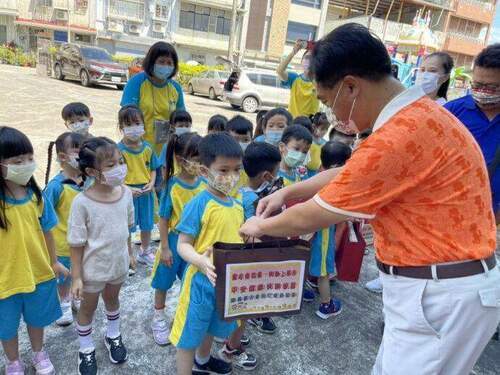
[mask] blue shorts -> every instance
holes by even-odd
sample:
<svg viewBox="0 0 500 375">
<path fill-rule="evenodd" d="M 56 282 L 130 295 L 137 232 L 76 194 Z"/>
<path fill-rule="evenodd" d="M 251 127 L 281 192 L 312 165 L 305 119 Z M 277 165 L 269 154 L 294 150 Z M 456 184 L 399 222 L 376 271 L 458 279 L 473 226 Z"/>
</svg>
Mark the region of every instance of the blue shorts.
<svg viewBox="0 0 500 375">
<path fill-rule="evenodd" d="M 136 231 L 136 227 L 139 226 L 140 231 L 152 231 L 154 226 L 154 213 L 155 207 L 154 196 L 154 192 L 150 192 L 133 198 L 134 209 L 135 219 L 135 224 L 131 231 L 132 234 Z M 141 187 L 144 185 L 131 185 L 131 187 Z"/>
<path fill-rule="evenodd" d="M 170 267 L 160 262 L 161 251 L 157 251 L 155 262 L 152 273 L 152 279 L 151 286 L 155 289 L 166 291 L 170 289 L 175 281 L 176 277 L 181 281 L 187 264 L 177 253 L 177 245 L 179 236 L 178 233 L 173 232 L 169 232 L 168 239 L 169 247 L 173 255 L 173 265 Z"/>
<path fill-rule="evenodd" d="M 200 346 L 207 334 L 219 337 L 228 338 L 237 327 L 236 321 L 231 322 L 227 322 L 221 319 L 216 307 L 215 289 L 211 284 L 206 276 L 197 270 L 193 265 L 189 265 L 186 269 L 178 305 L 176 312 L 174 321 L 170 336 L 170 340 L 174 346 L 181 349 L 192 350 Z"/>
<path fill-rule="evenodd" d="M 28 293 L 21 293 L 13 295 L 4 299 L 0 299 L 0 340 L 6 341 L 12 339 L 17 336 L 21 317 L 22 316 L 27 325 L 36 328 L 43 328 L 49 325 L 62 316 L 62 313 L 57 292 L 57 281 L 53 279 L 37 285 L 35 291 Z"/>
<path fill-rule="evenodd" d="M 326 276 L 334 272 L 335 239 L 335 226 L 324 229 L 316 233 L 312 242 L 309 269 L 309 275 L 317 277 Z"/>
<path fill-rule="evenodd" d="M 58 256 L 57 258 L 59 262 L 63 265 L 69 270 L 71 269 L 71 258 L 67 256 Z M 64 284 L 68 283 L 71 281 L 71 277 L 69 276 L 65 277 L 61 275 L 57 279 L 57 284 L 61 285 Z"/>
</svg>

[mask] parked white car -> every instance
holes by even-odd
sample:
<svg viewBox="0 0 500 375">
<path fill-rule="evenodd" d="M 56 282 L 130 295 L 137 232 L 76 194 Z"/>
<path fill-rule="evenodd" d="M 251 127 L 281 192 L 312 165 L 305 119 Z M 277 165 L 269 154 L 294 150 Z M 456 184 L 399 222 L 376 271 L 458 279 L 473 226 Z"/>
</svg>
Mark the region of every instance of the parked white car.
<svg viewBox="0 0 500 375">
<path fill-rule="evenodd" d="M 188 92 L 192 95 L 197 94 L 201 94 L 209 97 L 210 99 L 214 100 L 223 95 L 223 88 L 225 83 L 229 76 L 229 72 L 221 71 L 207 71 L 198 76 L 193 78 L 189 81 L 188 86 Z"/>
<path fill-rule="evenodd" d="M 224 88 L 223 100 L 228 102 L 234 108 L 241 108 L 243 111 L 251 113 L 256 112 L 260 107 L 265 106 L 275 107 L 278 106 L 287 107 L 289 103 L 290 93 L 290 88 L 283 84 L 275 71 L 256 69 L 247 69 L 243 69 L 232 72 Z"/>
</svg>

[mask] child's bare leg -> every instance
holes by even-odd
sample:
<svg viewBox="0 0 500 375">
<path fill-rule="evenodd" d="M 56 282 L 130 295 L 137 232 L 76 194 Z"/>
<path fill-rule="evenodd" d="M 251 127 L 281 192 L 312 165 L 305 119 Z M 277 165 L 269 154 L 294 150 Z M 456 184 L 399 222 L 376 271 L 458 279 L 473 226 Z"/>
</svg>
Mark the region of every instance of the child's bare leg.
<svg viewBox="0 0 500 375">
<path fill-rule="evenodd" d="M 166 291 L 155 289 L 155 299 L 154 297 L 155 303 L 155 309 L 158 310 L 163 310 L 165 306 L 166 296 Z"/>
<path fill-rule="evenodd" d="M 113 285 L 108 283 L 102 293 L 103 300 L 105 305 L 105 311 L 107 319 L 107 330 L 106 337 L 112 338 L 116 338 L 120 336 L 120 308 L 119 295 L 122 284 Z"/>
<path fill-rule="evenodd" d="M 177 371 L 177 375 L 191 375 L 194 362 L 194 358 L 195 352 L 194 350 L 186 350 L 178 348 L 176 355 Z"/>
<path fill-rule="evenodd" d="M 70 300 L 69 296 L 70 292 L 71 283 L 68 278 L 63 284 L 58 284 L 58 292 L 60 299 L 61 302 Z"/>
<path fill-rule="evenodd" d="M 328 275 L 326 276 L 320 276 L 318 279 L 318 290 L 319 288 L 320 299 L 321 303 L 329 303 L 331 298 L 330 283 Z"/>
<path fill-rule="evenodd" d="M 30 326 L 27 326 L 27 328 L 33 352 L 40 352 L 42 349 L 43 345 L 44 329 L 42 328 L 38 328 Z"/>
<path fill-rule="evenodd" d="M 100 293 L 90 293 L 84 292 L 82 301 L 77 316 L 77 320 L 78 324 L 82 326 L 86 326 L 92 324 L 93 316 L 97 307 L 99 296 Z"/>
<path fill-rule="evenodd" d="M 241 345 L 241 341 L 242 337 L 244 334 L 246 326 L 246 322 L 244 320 L 240 320 L 238 328 L 233 332 L 229 338 L 228 342 L 231 349 L 239 348 Z"/>
<path fill-rule="evenodd" d="M 6 356 L 9 362 L 13 362 L 19 359 L 18 340 L 18 336 L 16 335 L 15 337 L 9 340 L 2 340 L 2 346 Z"/>
<path fill-rule="evenodd" d="M 212 346 L 213 342 L 213 336 L 211 335 L 206 335 L 201 345 L 197 348 L 196 352 L 197 353 L 195 354 L 201 358 L 205 358 L 210 356 Z"/>
<path fill-rule="evenodd" d="M 148 251 L 150 245 L 151 239 L 151 231 L 141 231 L 140 235 L 141 239 L 141 247 L 142 251 Z"/>
</svg>

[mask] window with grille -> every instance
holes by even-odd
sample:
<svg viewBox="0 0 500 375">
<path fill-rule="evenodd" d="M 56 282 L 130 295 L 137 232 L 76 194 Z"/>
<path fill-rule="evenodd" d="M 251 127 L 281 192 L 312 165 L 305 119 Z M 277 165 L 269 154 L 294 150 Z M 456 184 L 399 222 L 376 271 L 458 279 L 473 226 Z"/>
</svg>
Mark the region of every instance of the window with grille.
<svg viewBox="0 0 500 375">
<path fill-rule="evenodd" d="M 288 24 L 287 34 L 286 41 L 288 43 L 295 43 L 295 41 L 299 39 L 304 40 L 314 40 L 316 36 L 317 27 L 313 25 L 304 24 L 296 22 L 289 21 Z"/>
<path fill-rule="evenodd" d="M 320 9 L 321 7 L 321 0 L 292 0 L 291 2 L 294 4 L 305 6 L 317 9 Z"/>
<path fill-rule="evenodd" d="M 142 20 L 144 19 L 144 13 L 145 11 L 144 2 L 139 1 L 127 0 L 109 0 L 109 12 L 110 16 L 113 16 L 127 18 Z"/>
<path fill-rule="evenodd" d="M 205 32 L 212 32 L 223 35 L 229 35 L 231 27 L 231 16 L 230 12 L 222 10 L 190 4 L 182 3 L 180 13 L 179 27 L 181 28 Z"/>
<path fill-rule="evenodd" d="M 79 14 L 86 14 L 88 7 L 88 0 L 75 0 L 74 7 L 75 12 Z"/>
<path fill-rule="evenodd" d="M 166 5 L 156 4 L 155 11 L 155 16 L 156 18 L 167 19 L 168 15 L 168 8 Z"/>
</svg>

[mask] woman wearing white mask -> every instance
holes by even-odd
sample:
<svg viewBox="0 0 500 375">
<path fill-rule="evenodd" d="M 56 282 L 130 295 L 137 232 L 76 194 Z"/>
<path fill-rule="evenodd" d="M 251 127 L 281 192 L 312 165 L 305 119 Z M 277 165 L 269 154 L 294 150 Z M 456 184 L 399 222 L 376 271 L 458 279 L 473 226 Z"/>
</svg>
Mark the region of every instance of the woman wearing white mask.
<svg viewBox="0 0 500 375">
<path fill-rule="evenodd" d="M 144 71 L 134 76 L 129 81 L 125 87 L 121 102 L 121 106 L 133 104 L 139 107 L 144 115 L 144 123 L 145 129 L 144 140 L 152 145 L 157 155 L 161 152 L 163 145 L 155 136 L 155 127 L 159 126 L 159 121 L 168 121 L 173 111 L 185 109 L 183 92 L 180 84 L 173 79 L 178 70 L 178 56 L 174 46 L 165 42 L 156 42 L 149 50 L 144 60 L 143 66 Z"/>
<path fill-rule="evenodd" d="M 425 57 L 416 75 L 415 85 L 421 85 L 423 90 L 431 99 L 435 100 L 438 104 L 443 105 L 447 102 L 447 95 L 450 82 L 450 75 L 454 65 L 453 60 L 450 55 L 444 52 L 435 52 Z"/>
<path fill-rule="evenodd" d="M 290 100 L 288 109 L 294 118 L 300 116 L 309 116 L 313 115 L 319 111 L 319 105 L 314 84 L 311 78 L 311 73 L 309 68 L 310 64 L 310 51 L 312 47 L 312 42 L 308 42 L 303 40 L 297 40 L 292 51 L 280 64 L 277 69 L 277 74 L 286 86 L 291 87 Z M 307 49 L 302 58 L 301 62 L 303 70 L 303 74 L 298 74 L 294 72 L 287 71 L 288 66 L 296 54 L 302 49 Z"/>
</svg>

